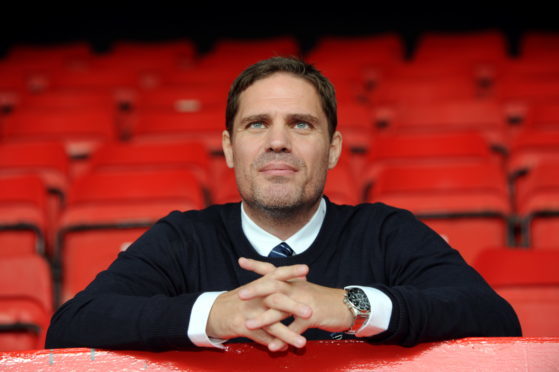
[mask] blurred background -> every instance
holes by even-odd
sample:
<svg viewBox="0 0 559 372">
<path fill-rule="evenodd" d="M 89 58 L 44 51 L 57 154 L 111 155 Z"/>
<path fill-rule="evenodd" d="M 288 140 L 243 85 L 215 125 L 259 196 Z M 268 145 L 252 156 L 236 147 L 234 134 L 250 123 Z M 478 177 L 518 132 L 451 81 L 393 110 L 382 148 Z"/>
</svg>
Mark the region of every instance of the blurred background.
<svg viewBox="0 0 559 372">
<path fill-rule="evenodd" d="M 228 86 L 243 69 L 261 59 L 276 55 L 298 56 L 314 64 L 333 82 L 337 90 L 339 127 L 344 137 L 344 152 L 339 165 L 329 173 L 325 194 L 336 203 L 382 202 L 411 210 L 459 251 L 518 312 L 526 336 L 559 336 L 559 99 L 559 23 L 551 10 L 534 5 L 490 7 L 482 4 L 459 4 L 452 9 L 375 4 L 370 8 L 301 12 L 281 9 L 221 12 L 196 9 L 189 4 L 127 2 L 108 5 L 17 4 L 3 5 L 0 27 L 0 350 L 41 349 L 51 312 L 86 286 L 112 260 L 154 222 L 171 211 L 203 208 L 210 204 L 239 201 L 232 170 L 226 168 L 220 146 Z"/>
</svg>

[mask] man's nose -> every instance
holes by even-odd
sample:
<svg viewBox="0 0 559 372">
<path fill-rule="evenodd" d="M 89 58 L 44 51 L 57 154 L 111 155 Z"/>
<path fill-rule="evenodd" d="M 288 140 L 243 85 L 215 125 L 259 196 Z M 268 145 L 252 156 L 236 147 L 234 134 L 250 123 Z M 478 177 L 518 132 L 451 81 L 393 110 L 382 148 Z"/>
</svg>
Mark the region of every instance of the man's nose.
<svg viewBox="0 0 559 372">
<path fill-rule="evenodd" d="M 280 152 L 286 152 L 291 151 L 291 146 L 290 142 L 289 129 L 286 124 L 280 123 L 274 123 L 269 129 L 267 134 L 268 148 L 269 151 Z"/>
</svg>

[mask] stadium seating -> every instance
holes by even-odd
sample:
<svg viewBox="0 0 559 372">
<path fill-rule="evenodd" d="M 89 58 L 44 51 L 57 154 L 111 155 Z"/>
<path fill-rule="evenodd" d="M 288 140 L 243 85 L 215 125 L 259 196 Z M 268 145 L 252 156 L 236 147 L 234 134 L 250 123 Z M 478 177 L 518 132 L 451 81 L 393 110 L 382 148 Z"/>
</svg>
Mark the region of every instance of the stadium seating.
<svg viewBox="0 0 559 372">
<path fill-rule="evenodd" d="M 553 337 L 559 336 L 559 289 L 559 250 L 504 248 L 506 249 L 489 249 L 484 251 L 476 258 L 474 265 L 493 288 L 513 306 L 519 318 L 524 337 L 536 337 L 540 336 Z"/>
<path fill-rule="evenodd" d="M 516 204 L 517 212 L 522 219 L 523 244 L 536 247 L 549 248 L 559 247 L 559 176 L 559 161 L 555 160 L 548 160 L 540 163 L 534 166 L 527 171 L 526 179 L 520 184 L 518 184 L 516 196 Z"/>
<path fill-rule="evenodd" d="M 4 256 L 36 253 L 43 254 L 45 250 L 45 240 L 47 232 L 46 187 L 38 176 L 30 175 L 22 175 L 20 176 L 8 176 L 0 177 L 0 256 Z"/>
<path fill-rule="evenodd" d="M 35 253 L 8 257 L 3 257 L 0 261 L 0 350 L 30 350 L 43 348 L 46 332 L 53 309 L 52 288 L 52 279 L 50 269 L 46 261 Z"/>
<path fill-rule="evenodd" d="M 395 166 L 384 168 L 379 174 L 371 197 L 367 200 L 373 203 L 377 201 L 410 210 L 447 240 L 470 263 L 479 251 L 486 247 L 507 244 L 509 223 L 507 218 L 510 212 L 509 199 L 503 170 L 499 165 L 492 163 Z"/>
<path fill-rule="evenodd" d="M 74 182 L 70 190 L 67 207 L 60 221 L 56 251 L 56 257 L 62 264 L 62 301 L 69 299 L 90 282 L 96 274 L 107 267 L 116 257 L 121 250 L 125 250 L 130 243 L 138 238 L 148 227 L 173 210 L 201 209 L 204 205 L 203 189 L 194 175 L 185 170 L 123 170 L 116 172 L 92 172 L 84 175 Z"/>
</svg>

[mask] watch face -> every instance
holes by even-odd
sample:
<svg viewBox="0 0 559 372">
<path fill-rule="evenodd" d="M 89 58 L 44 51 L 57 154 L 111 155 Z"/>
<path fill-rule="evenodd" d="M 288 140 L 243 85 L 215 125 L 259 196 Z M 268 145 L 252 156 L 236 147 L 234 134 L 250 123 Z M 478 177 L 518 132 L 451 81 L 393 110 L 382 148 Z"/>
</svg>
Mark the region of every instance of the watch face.
<svg viewBox="0 0 559 372">
<path fill-rule="evenodd" d="M 348 300 L 358 309 L 362 311 L 370 311 L 370 304 L 368 299 L 362 289 L 358 288 L 351 288 L 348 292 Z"/>
</svg>

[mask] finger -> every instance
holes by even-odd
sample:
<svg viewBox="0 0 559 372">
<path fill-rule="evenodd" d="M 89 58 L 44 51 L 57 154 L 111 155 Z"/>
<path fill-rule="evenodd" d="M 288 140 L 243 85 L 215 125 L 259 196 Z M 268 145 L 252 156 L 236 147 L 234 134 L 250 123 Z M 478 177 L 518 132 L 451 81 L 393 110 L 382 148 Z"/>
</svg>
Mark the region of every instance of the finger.
<svg viewBox="0 0 559 372">
<path fill-rule="evenodd" d="M 306 319 L 300 318 L 295 318 L 295 319 L 288 327 L 291 331 L 297 334 L 301 334 L 305 332 L 309 327 L 310 326 L 310 322 Z"/>
<path fill-rule="evenodd" d="M 242 257 L 239 260 L 239 264 L 243 269 L 254 272 L 261 275 L 266 275 L 271 274 L 275 279 L 282 280 L 288 280 L 303 277 L 307 274 L 309 269 L 307 265 L 294 265 L 281 267 L 277 268 L 272 264 Z"/>
<path fill-rule="evenodd" d="M 246 258 L 241 256 L 238 261 L 240 267 L 246 270 L 254 272 L 261 275 L 265 275 L 271 272 L 277 268 L 273 264 L 255 260 Z"/>
<path fill-rule="evenodd" d="M 248 338 L 264 346 L 267 346 L 275 341 L 275 337 L 274 337 L 266 331 L 262 329 L 252 331 L 248 332 L 244 335 L 243 336 Z"/>
<path fill-rule="evenodd" d="M 255 329 L 265 327 L 281 321 L 291 315 L 305 319 L 312 317 L 312 307 L 299 303 L 284 295 L 278 294 L 276 295 L 272 295 L 265 299 L 264 304 L 271 308 L 255 317 L 247 320 L 245 323 L 246 328 L 251 329 Z M 277 297 L 275 298 L 270 298 L 271 297 Z"/>
<path fill-rule="evenodd" d="M 266 297 L 263 301 L 265 305 L 271 309 L 277 310 L 286 313 L 299 317 L 306 319 L 310 318 L 312 315 L 312 308 L 306 304 L 298 302 L 293 299 L 287 295 L 280 293 L 276 293 Z M 264 315 L 265 313 L 261 314 Z"/>
<path fill-rule="evenodd" d="M 239 298 L 243 300 L 249 300 L 258 297 L 264 297 L 275 293 L 282 292 L 286 293 L 289 288 L 288 282 L 292 280 L 302 280 L 305 274 L 308 273 L 308 266 L 304 265 L 294 265 L 292 266 L 288 266 L 277 268 L 272 273 L 250 283 L 249 283 L 241 288 L 238 293 Z"/>
<path fill-rule="evenodd" d="M 268 347 L 270 351 L 277 351 L 281 350 L 285 348 L 286 344 L 291 345 L 298 348 L 303 348 L 306 344 L 306 338 L 290 329 L 281 323 L 276 323 L 272 325 L 265 328 L 270 335 L 275 336 L 276 339 L 269 343 Z"/>
<path fill-rule="evenodd" d="M 253 330 L 269 326 L 282 320 L 290 316 L 290 314 L 285 312 L 280 311 L 275 309 L 269 309 L 264 312 L 256 317 L 245 321 L 245 328 Z"/>
</svg>

